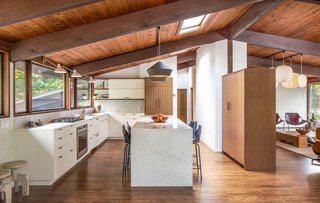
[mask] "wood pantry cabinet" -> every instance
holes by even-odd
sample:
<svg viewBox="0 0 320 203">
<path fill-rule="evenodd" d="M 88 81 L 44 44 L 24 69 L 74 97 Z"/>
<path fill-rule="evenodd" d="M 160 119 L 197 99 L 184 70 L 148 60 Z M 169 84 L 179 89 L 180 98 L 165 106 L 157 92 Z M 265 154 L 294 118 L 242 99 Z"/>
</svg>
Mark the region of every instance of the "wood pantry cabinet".
<svg viewBox="0 0 320 203">
<path fill-rule="evenodd" d="M 165 82 L 156 82 L 150 81 L 147 77 L 145 80 L 145 115 L 151 115 L 157 113 L 163 113 L 167 115 L 172 115 L 173 113 L 173 91 L 172 82 L 173 84 L 172 78 L 168 78 Z"/>
<path fill-rule="evenodd" d="M 222 114 L 223 120 L 223 127 L 222 131 L 223 139 L 223 152 L 240 164 L 247 170 L 259 171 L 266 170 L 275 170 L 276 165 L 275 132 L 275 71 L 270 69 L 259 69 L 250 68 L 239 71 L 223 76 Z"/>
</svg>

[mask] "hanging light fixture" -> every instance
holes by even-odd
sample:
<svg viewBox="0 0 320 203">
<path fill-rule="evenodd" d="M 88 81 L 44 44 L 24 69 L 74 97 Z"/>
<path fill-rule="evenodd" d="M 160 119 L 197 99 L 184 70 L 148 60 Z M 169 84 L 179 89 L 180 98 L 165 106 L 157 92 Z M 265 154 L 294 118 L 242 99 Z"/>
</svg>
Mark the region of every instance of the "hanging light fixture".
<svg viewBox="0 0 320 203">
<path fill-rule="evenodd" d="M 56 69 L 54 71 L 55 73 L 59 73 L 64 74 L 68 72 L 62 67 L 60 63 L 58 65 L 57 63 Z"/>
<path fill-rule="evenodd" d="M 291 67 L 284 64 L 284 51 L 282 52 L 283 58 L 283 64 L 277 67 L 276 70 L 276 80 L 280 82 L 285 82 L 291 79 L 293 74 L 293 71 Z"/>
<path fill-rule="evenodd" d="M 307 84 L 307 79 L 306 75 L 302 74 L 302 54 L 301 52 L 300 59 L 300 64 L 301 62 L 300 67 L 300 75 L 298 77 L 298 84 L 300 88 L 302 88 L 306 86 Z"/>
<path fill-rule="evenodd" d="M 77 69 L 74 69 L 72 75 L 70 76 L 74 78 L 78 78 L 82 77 L 81 74 L 80 74 L 75 70 Z"/>
<path fill-rule="evenodd" d="M 95 82 L 92 76 L 90 76 L 89 81 L 89 83 L 94 83 Z"/>
<path fill-rule="evenodd" d="M 149 79 L 152 81 L 164 81 L 171 75 L 172 71 L 172 69 L 167 66 L 167 65 L 160 61 L 159 61 L 156 63 L 147 70 L 147 71 L 149 75 Z M 157 30 L 158 40 L 157 38 L 158 43 L 157 56 L 159 57 L 161 53 L 160 52 L 160 27 L 158 27 Z"/>
<path fill-rule="evenodd" d="M 284 82 L 282 82 L 282 86 L 286 88 L 295 88 L 299 87 L 298 82 L 298 80 L 299 74 L 295 73 L 293 73 L 291 78 L 289 78 L 291 79 Z M 292 58 L 290 55 L 290 67 L 292 67 Z"/>
</svg>

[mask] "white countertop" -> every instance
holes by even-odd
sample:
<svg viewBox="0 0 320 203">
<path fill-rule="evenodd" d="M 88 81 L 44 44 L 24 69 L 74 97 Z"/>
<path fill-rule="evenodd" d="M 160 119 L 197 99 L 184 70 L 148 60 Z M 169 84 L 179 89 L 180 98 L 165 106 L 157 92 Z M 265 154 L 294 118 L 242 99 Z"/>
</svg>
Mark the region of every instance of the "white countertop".
<svg viewBox="0 0 320 203">
<path fill-rule="evenodd" d="M 189 129 L 190 127 L 186 124 L 177 118 L 170 116 L 166 122 L 167 123 L 155 123 L 151 118 L 151 116 L 144 116 L 140 118 L 139 118 L 134 125 L 133 128 L 152 129 Z"/>
</svg>

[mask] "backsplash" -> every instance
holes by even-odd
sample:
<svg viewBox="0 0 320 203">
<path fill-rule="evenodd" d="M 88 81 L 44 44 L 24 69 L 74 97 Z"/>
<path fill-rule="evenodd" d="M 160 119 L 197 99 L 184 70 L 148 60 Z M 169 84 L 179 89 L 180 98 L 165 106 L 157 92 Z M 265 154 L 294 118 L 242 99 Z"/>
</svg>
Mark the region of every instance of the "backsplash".
<svg viewBox="0 0 320 203">
<path fill-rule="evenodd" d="M 99 103 L 102 107 L 102 111 L 106 112 L 119 113 L 144 113 L 144 100 L 95 100 L 95 106 L 99 105 Z"/>
<path fill-rule="evenodd" d="M 42 122 L 46 123 L 50 122 L 50 120 L 62 117 L 73 116 L 82 112 L 82 109 L 73 109 L 75 110 L 66 111 L 54 112 L 41 114 L 37 114 L 24 116 L 15 117 L 14 120 L 14 128 L 20 128 L 24 127 L 27 122 L 30 121 L 37 121 L 39 118 Z M 86 114 L 92 113 L 92 108 L 86 108 Z"/>
</svg>

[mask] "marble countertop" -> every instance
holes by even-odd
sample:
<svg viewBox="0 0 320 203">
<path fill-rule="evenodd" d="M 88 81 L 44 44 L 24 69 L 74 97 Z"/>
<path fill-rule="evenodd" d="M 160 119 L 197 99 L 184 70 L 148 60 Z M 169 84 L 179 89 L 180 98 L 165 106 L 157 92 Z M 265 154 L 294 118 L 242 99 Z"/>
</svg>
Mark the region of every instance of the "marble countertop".
<svg viewBox="0 0 320 203">
<path fill-rule="evenodd" d="M 166 123 L 155 123 L 151 118 L 151 116 L 144 116 L 140 118 L 139 118 L 135 124 L 134 124 L 133 128 L 148 129 L 189 129 L 190 127 L 186 124 L 177 118 L 175 118 L 171 116 L 169 116 L 168 121 L 167 119 Z"/>
</svg>

